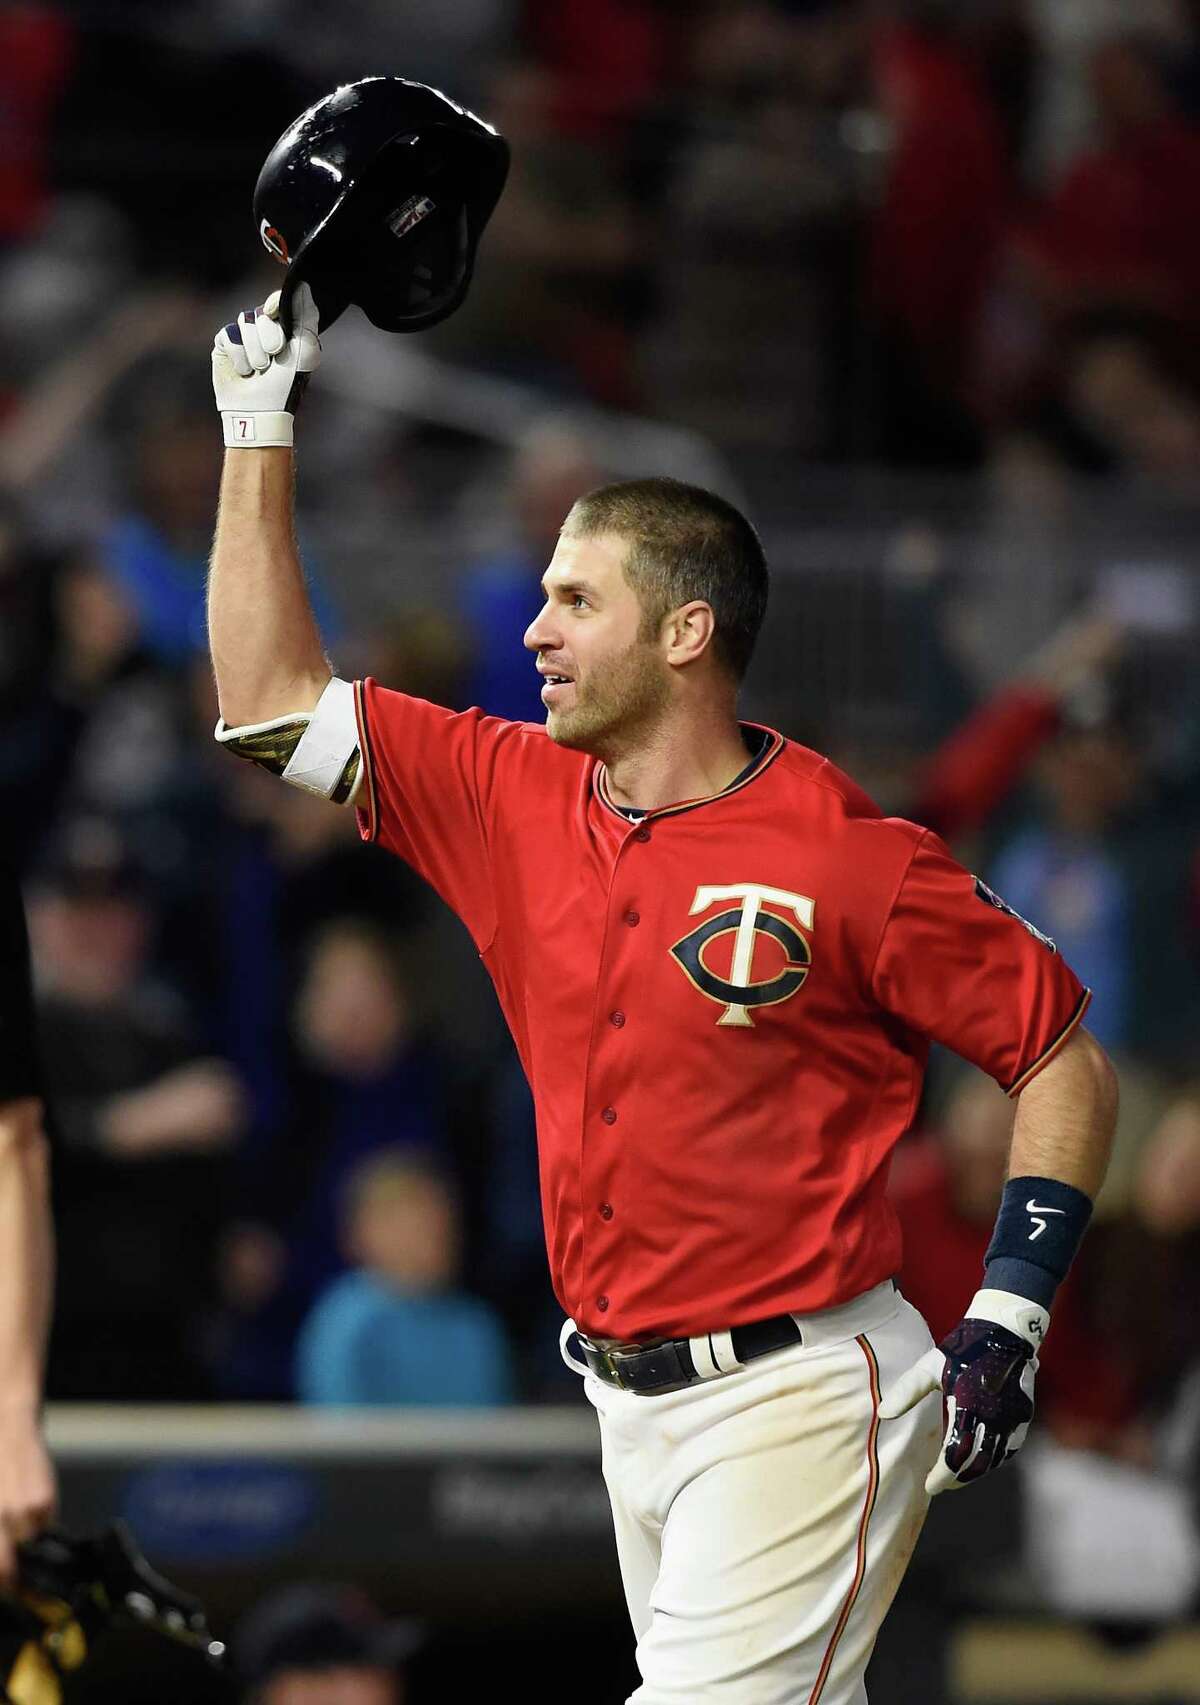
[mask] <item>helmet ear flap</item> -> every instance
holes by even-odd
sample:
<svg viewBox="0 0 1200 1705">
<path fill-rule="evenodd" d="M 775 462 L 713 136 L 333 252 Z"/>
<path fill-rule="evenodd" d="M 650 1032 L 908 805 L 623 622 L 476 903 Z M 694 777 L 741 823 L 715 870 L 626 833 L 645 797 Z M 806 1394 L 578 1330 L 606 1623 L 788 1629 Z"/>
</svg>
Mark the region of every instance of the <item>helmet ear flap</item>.
<svg viewBox="0 0 1200 1705">
<path fill-rule="evenodd" d="M 431 218 L 427 228 L 413 234 L 402 246 L 388 240 L 385 231 L 366 275 L 368 282 L 357 291 L 355 299 L 372 324 L 389 331 L 419 319 L 424 325 L 451 312 L 465 295 L 470 275 L 470 244 L 466 211 L 460 205 L 439 218 Z"/>
</svg>

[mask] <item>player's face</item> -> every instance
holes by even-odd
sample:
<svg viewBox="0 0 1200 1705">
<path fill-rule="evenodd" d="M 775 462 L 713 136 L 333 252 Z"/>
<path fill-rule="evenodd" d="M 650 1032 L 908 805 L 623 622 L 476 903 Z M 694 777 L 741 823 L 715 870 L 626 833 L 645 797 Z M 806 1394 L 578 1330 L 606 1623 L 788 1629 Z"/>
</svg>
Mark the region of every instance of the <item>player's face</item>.
<svg viewBox="0 0 1200 1705">
<path fill-rule="evenodd" d="M 546 679 L 541 696 L 547 710 L 547 731 L 557 743 L 611 759 L 651 728 L 669 700 L 670 671 L 656 640 L 641 638 L 642 612 L 636 592 L 626 579 L 622 565 L 628 546 L 617 534 L 586 538 L 561 536 L 542 583 L 547 600 L 525 635 L 525 646 L 537 654 L 537 667 Z"/>
</svg>

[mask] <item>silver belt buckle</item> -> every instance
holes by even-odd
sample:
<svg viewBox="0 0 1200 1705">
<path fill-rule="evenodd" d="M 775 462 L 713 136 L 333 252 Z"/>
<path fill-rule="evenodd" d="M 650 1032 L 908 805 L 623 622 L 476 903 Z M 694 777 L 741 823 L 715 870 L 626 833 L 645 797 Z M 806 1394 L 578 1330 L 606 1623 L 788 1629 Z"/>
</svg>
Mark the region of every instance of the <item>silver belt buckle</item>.
<svg viewBox="0 0 1200 1705">
<path fill-rule="evenodd" d="M 619 1389 L 626 1389 L 620 1368 L 611 1349 L 598 1349 L 598 1353 L 606 1370 L 610 1374 L 611 1382 Z"/>
<path fill-rule="evenodd" d="M 612 1350 L 599 1344 L 579 1333 L 581 1340 L 598 1360 L 613 1385 L 620 1389 L 627 1389 Z"/>
</svg>

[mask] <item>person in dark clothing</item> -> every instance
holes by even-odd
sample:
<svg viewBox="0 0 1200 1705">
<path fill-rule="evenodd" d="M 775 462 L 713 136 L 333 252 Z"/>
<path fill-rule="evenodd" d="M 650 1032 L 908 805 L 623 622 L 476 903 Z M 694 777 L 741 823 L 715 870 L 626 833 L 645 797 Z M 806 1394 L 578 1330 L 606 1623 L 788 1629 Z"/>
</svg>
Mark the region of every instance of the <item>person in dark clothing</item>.
<svg viewBox="0 0 1200 1705">
<path fill-rule="evenodd" d="M 221 1355 L 224 1390 L 235 1398 L 281 1400 L 291 1396 L 295 1335 L 317 1296 L 347 1265 L 340 1243 L 339 1206 L 347 1179 L 364 1160 L 384 1149 L 434 1156 L 454 1174 L 449 1112 L 450 1064 L 420 1023 L 415 982 L 395 933 L 367 919 L 347 915 L 318 925 L 306 942 L 292 1012 L 287 1097 L 277 1124 L 255 1136 L 242 1157 L 238 1190 L 239 1220 L 226 1231 L 223 1285 L 229 1307 Z"/>
<path fill-rule="evenodd" d="M 31 928 L 42 993 L 40 1020 L 47 1056 L 56 1062 L 51 1108 L 57 1138 L 56 1215 L 60 1244 L 59 1301 L 47 1376 L 54 1397 L 126 1400 L 188 1400 L 209 1394 L 204 1341 L 228 1153 L 242 1131 L 245 1100 L 240 1082 L 225 1060 L 199 1056 L 177 997 L 149 977 L 148 959 L 154 912 L 113 826 L 97 818 L 71 822 L 31 898 Z"/>
<path fill-rule="evenodd" d="M 246 1705 L 401 1705 L 406 1698 L 405 1666 L 424 1641 L 424 1629 L 414 1621 L 388 1622 L 359 1589 L 330 1583 L 300 1583 L 276 1591 L 252 1607 L 238 1628 L 235 1647 L 238 1672 L 247 1684 Z"/>
</svg>

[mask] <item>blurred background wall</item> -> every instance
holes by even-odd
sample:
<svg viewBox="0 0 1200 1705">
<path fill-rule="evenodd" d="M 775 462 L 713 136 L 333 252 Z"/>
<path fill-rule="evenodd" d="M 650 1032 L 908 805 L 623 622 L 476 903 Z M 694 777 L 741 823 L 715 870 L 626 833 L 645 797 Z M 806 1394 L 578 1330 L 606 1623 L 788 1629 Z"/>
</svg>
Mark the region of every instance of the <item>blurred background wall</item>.
<svg viewBox="0 0 1200 1705">
<path fill-rule="evenodd" d="M 589 1424 L 555 1348 L 559 1316 L 544 1273 L 529 1098 L 467 936 L 401 865 L 357 844 L 353 821 L 217 753 L 202 587 L 221 454 L 206 360 L 213 330 L 277 285 L 249 216 L 257 166 L 284 124 L 339 80 L 385 71 L 434 81 L 493 121 L 512 142 L 514 167 L 465 310 L 421 339 L 386 338 L 352 312 L 331 331 L 300 434 L 300 531 L 319 615 L 337 671 L 509 716 L 541 716 L 521 639 L 561 517 L 577 494 L 606 478 L 668 471 L 733 496 L 760 526 L 773 567 L 772 610 L 746 691 L 745 712 L 829 753 L 891 810 L 932 825 L 1098 989 L 1089 1023 L 1123 1070 L 1118 1156 L 1045 1356 L 1036 1450 L 967 1500 L 941 1499 L 873 1668 L 873 1702 L 1200 1699 L 1200 1351 L 1200 327 L 1200 6 L 1186 0 L 345 0 L 118 0 L 0 7 L 0 814 L 28 899 L 52 1101 L 61 1280 L 49 1378 L 70 1520 L 132 1514 L 153 1557 L 206 1591 L 264 1689 L 299 1628 L 347 1659 L 356 1705 L 431 1699 L 516 1674 L 526 1699 L 619 1699 L 632 1664 Z M 940 1333 L 973 1289 L 1001 1183 L 1011 1107 L 989 1082 L 942 1058 L 893 1173 L 908 1249 L 902 1284 Z M 257 1604 L 263 1593 L 318 1579 L 347 1590 Z M 328 1406 L 361 1406 L 362 1425 L 321 1422 Z"/>
</svg>

